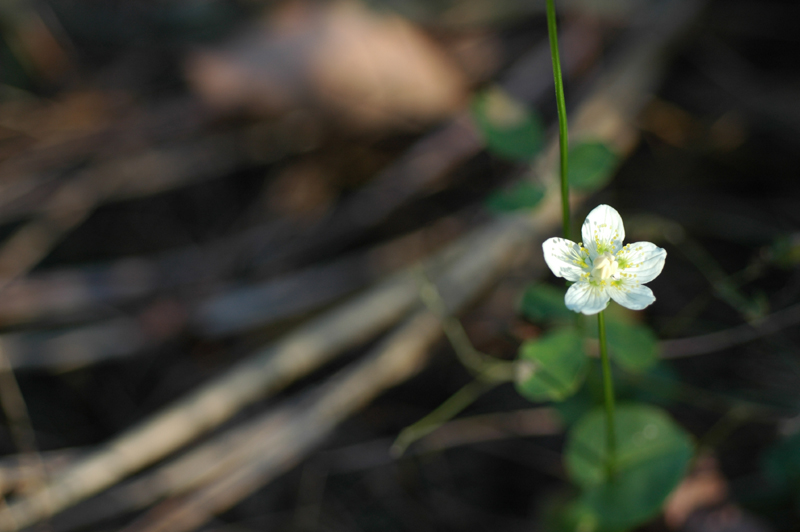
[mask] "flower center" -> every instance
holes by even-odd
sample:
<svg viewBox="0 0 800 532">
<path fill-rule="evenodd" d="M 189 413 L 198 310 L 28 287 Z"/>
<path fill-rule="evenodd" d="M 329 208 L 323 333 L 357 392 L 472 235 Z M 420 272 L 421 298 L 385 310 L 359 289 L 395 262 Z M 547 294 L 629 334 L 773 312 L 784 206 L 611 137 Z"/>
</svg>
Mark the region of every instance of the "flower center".
<svg viewBox="0 0 800 532">
<path fill-rule="evenodd" d="M 599 281 L 604 281 L 615 276 L 619 271 L 619 264 L 613 255 L 607 252 L 597 258 L 593 263 L 593 268 L 591 273 L 593 278 Z"/>
</svg>

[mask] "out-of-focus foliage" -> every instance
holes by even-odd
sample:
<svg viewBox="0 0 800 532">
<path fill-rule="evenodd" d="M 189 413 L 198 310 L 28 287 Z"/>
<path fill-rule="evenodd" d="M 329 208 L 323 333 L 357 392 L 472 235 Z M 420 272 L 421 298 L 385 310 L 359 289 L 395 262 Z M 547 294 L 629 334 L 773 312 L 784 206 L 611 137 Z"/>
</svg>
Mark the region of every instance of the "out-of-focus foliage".
<svg viewBox="0 0 800 532">
<path fill-rule="evenodd" d="M 530 210 L 537 206 L 544 197 L 545 191 L 543 187 L 533 183 L 525 182 L 521 182 L 506 190 L 501 190 L 494 193 L 487 199 L 486 205 L 492 211 L 498 213 L 511 212 L 521 210 Z"/>
<path fill-rule="evenodd" d="M 610 313 L 609 318 L 606 322 L 608 347 L 611 353 L 612 361 L 624 369 L 631 372 L 640 372 L 653 366 L 658 360 L 658 340 L 654 332 L 646 325 L 633 322 L 628 317 L 621 313 Z M 597 324 L 592 322 L 591 329 L 595 338 L 597 337 Z"/>
<path fill-rule="evenodd" d="M 527 319 L 535 323 L 562 322 L 572 321 L 577 317 L 575 313 L 566 308 L 564 302 L 565 290 L 544 283 L 530 284 L 525 290 L 518 305 L 519 312 Z"/>
<path fill-rule="evenodd" d="M 571 479 L 583 489 L 581 500 L 596 516 L 601 530 L 621 530 L 643 523 L 657 513 L 667 497 L 682 479 L 694 452 L 694 446 L 688 434 L 662 411 L 654 407 L 638 404 L 620 404 L 615 411 L 616 457 L 610 478 L 607 461 L 607 444 L 605 411 L 599 408 L 592 411 L 575 424 L 569 435 L 565 451 L 565 462 Z"/>
<path fill-rule="evenodd" d="M 614 361 L 628 371 L 639 372 L 652 366 L 658 361 L 658 339 L 651 329 L 644 325 L 609 320 L 607 331 L 608 344 Z"/>
<path fill-rule="evenodd" d="M 587 359 L 584 353 L 581 336 L 571 327 L 544 334 L 541 338 L 523 343 L 519 349 L 518 374 L 516 382 L 517 390 L 525 397 L 533 401 L 562 400 L 574 393 L 583 381 L 587 367 Z"/>
<path fill-rule="evenodd" d="M 544 142 L 544 128 L 539 116 L 498 88 L 491 88 L 476 95 L 473 100 L 471 106 L 473 118 L 485 141 L 489 151 L 498 157 L 512 161 L 525 162 L 531 161 L 541 149 Z"/>
<path fill-rule="evenodd" d="M 776 264 L 783 268 L 788 269 L 796 267 L 800 262 L 800 235 L 794 234 L 792 235 L 786 235 L 775 239 L 770 250 L 772 257 Z"/>
<path fill-rule="evenodd" d="M 618 163 L 618 156 L 606 145 L 600 142 L 581 142 L 571 148 L 569 154 L 568 177 L 570 185 L 573 189 L 583 192 L 594 192 L 606 186 L 610 181 Z"/>
<path fill-rule="evenodd" d="M 762 460 L 762 468 L 765 476 L 773 486 L 781 493 L 794 498 L 796 506 L 800 511 L 800 431 L 795 433 L 779 441 L 764 453 Z"/>
</svg>

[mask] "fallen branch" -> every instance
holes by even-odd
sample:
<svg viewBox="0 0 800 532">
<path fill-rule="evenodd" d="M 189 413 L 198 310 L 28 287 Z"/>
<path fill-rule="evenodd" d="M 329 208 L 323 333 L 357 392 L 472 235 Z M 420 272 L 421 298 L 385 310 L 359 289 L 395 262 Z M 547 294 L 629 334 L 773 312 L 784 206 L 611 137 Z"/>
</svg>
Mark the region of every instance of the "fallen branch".
<svg viewBox="0 0 800 532">
<path fill-rule="evenodd" d="M 145 518 L 140 525 L 133 525 L 129 530 L 190 530 L 252 491 L 268 479 L 290 467 L 335 428 L 338 423 L 366 404 L 381 392 L 407 379 L 424 365 L 431 345 L 441 337 L 440 318 L 428 311 L 419 311 L 385 340 L 364 360 L 353 365 L 330 379 L 316 391 L 310 392 L 298 404 L 271 412 L 235 430 L 224 433 L 133 485 L 128 494 L 138 494 L 138 503 L 144 507 L 164 496 L 179 494 L 200 485 L 200 493 L 192 495 L 167 516 L 160 516 L 157 524 L 151 527 Z M 558 214 L 557 204 L 551 200 L 548 206 L 538 211 L 532 220 L 519 217 L 500 220 L 490 225 L 495 228 L 451 266 L 438 281 L 449 312 L 458 312 L 499 277 L 519 256 L 521 249 L 531 249 L 526 243 L 543 237 L 544 231 L 556 222 Z M 205 509 L 199 513 L 195 512 L 197 504 Z"/>
<path fill-rule="evenodd" d="M 158 300 L 139 311 L 138 315 L 111 318 L 76 327 L 8 333 L 0 335 L 11 366 L 16 369 L 51 368 L 60 370 L 71 369 L 105 360 L 130 356 L 158 346 L 167 338 L 175 337 L 188 329 L 199 337 L 213 337 L 235 333 L 282 319 L 292 318 L 343 297 L 395 272 L 403 266 L 430 255 L 432 251 L 451 241 L 468 226 L 475 224 L 467 220 L 476 211 L 473 206 L 461 217 L 452 217 L 363 252 L 356 252 L 331 262 L 257 284 L 234 288 L 190 305 L 176 296 L 175 300 Z M 64 310 L 69 309 L 69 295 L 60 297 L 66 300 Z M 68 277 L 61 282 L 68 283 Z"/>
<path fill-rule="evenodd" d="M 365 294 L 327 313 L 295 331 L 273 347 L 269 347 L 233 367 L 221 376 L 159 414 L 121 435 L 107 445 L 57 475 L 46 489 L 33 496 L 16 502 L 0 513 L 0 530 L 13 530 L 71 505 L 113 484 L 132 473 L 172 452 L 225 421 L 246 405 L 267 394 L 275 392 L 294 380 L 325 363 L 338 353 L 357 345 L 400 319 L 416 301 L 416 279 L 413 273 L 408 272 L 389 279 Z M 493 272 L 483 255 L 473 250 L 487 250 L 499 245 L 516 251 L 528 237 L 529 225 L 526 220 L 511 218 L 497 221 L 486 228 L 469 235 L 428 263 L 431 272 L 440 272 L 443 265 L 458 259 L 459 266 L 449 278 L 441 281 L 443 293 L 459 292 L 467 266 Z"/>
<path fill-rule="evenodd" d="M 431 312 L 423 311 L 414 316 L 388 338 L 364 360 L 330 379 L 323 387 L 300 404 L 271 412 L 251 427 L 233 449 L 203 447 L 203 455 L 191 454 L 179 463 L 186 466 L 183 478 L 189 486 L 202 482 L 200 489 L 167 508 L 157 508 L 125 528 L 123 532 L 180 532 L 194 529 L 233 505 L 274 477 L 292 468 L 315 446 L 322 442 L 341 421 L 373 399 L 378 393 L 411 377 L 425 365 L 431 344 L 440 337 L 439 321 Z M 207 458 L 215 461 L 211 472 L 207 466 L 201 475 L 191 466 L 209 463 Z M 150 490 L 139 493 L 154 493 Z"/>
</svg>

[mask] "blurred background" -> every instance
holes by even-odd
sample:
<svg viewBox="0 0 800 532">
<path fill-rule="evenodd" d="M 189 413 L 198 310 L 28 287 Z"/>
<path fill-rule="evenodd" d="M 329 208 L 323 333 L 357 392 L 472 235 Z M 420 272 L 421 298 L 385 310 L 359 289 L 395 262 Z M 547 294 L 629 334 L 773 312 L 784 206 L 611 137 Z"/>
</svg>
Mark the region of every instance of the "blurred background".
<svg viewBox="0 0 800 532">
<path fill-rule="evenodd" d="M 59 531 L 120 530 L 473 531 L 572 530 L 558 511 L 572 493 L 561 462 L 565 425 L 600 398 L 591 374 L 583 393 L 557 406 L 529 403 L 509 383 L 489 390 L 452 421 L 412 444 L 401 458 L 389 453 L 396 436 L 472 380 L 441 333 L 440 317 L 455 312 L 475 349 L 511 361 L 522 342 L 542 335 L 545 302 L 523 303 L 531 282 L 564 289 L 542 266 L 541 241 L 560 232 L 552 181 L 556 110 L 543 0 L 5 0 L 0 7 L 0 291 L 0 484 L 7 499 L 0 525 Z M 610 146 L 574 197 L 574 226 L 598 203 L 609 203 L 622 213 L 630 240 L 651 240 L 668 250 L 667 268 L 651 285 L 659 301 L 632 319 L 654 331 L 653 358 L 663 358 L 643 375 L 620 374 L 619 395 L 660 403 L 695 437 L 702 454 L 693 473 L 647 530 L 707 530 L 693 514 L 722 504 L 740 530 L 797 530 L 800 522 L 799 356 L 800 238 L 797 156 L 800 139 L 800 5 L 790 0 L 557 0 L 568 107 L 579 137 L 585 127 Z M 417 295 L 434 282 L 445 310 L 432 318 Z M 616 101 L 583 116 L 599 93 Z"/>
</svg>

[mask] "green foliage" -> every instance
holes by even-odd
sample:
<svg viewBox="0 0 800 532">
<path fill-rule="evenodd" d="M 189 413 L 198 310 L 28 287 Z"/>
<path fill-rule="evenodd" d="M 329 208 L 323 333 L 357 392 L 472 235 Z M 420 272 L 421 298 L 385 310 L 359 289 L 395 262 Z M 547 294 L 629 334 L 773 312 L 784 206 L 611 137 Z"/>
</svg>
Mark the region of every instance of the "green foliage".
<svg viewBox="0 0 800 532">
<path fill-rule="evenodd" d="M 541 119 L 534 113 L 499 89 L 494 87 L 476 95 L 470 105 L 474 121 L 486 143 L 487 149 L 497 157 L 514 162 L 529 162 L 539 153 L 544 143 L 544 129 Z"/>
<path fill-rule="evenodd" d="M 587 358 L 584 352 L 580 334 L 572 328 L 567 328 L 548 333 L 537 340 L 524 342 L 519 349 L 519 369 L 516 381 L 516 387 L 519 393 L 532 401 L 562 401 L 577 391 L 585 376 L 587 365 Z"/>
<path fill-rule="evenodd" d="M 565 453 L 566 466 L 571 479 L 583 489 L 582 502 L 594 512 L 602 530 L 616 530 L 629 528 L 645 522 L 657 514 L 665 500 L 683 477 L 693 454 L 693 444 L 690 436 L 661 410 L 654 407 L 638 404 L 628 404 L 617 407 L 615 415 L 616 440 L 615 471 L 610 479 L 607 472 L 607 448 L 605 411 L 598 408 L 589 413 L 577 423 L 569 433 Z"/>
<path fill-rule="evenodd" d="M 654 366 L 659 361 L 659 351 L 658 340 L 654 332 L 647 325 L 631 322 L 624 316 L 609 313 L 606 325 L 608 346 L 611 354 L 611 360 L 624 369 L 633 373 L 640 373 Z M 595 322 L 592 326 L 593 337 L 597 337 L 597 326 Z"/>
<path fill-rule="evenodd" d="M 0 69 L 0 83 L 7 84 L 15 87 L 24 88 L 28 88 L 31 83 L 23 65 L 25 58 L 18 57 L 7 44 L 6 37 L 0 34 L 0 65 L 3 65 Z"/>
<path fill-rule="evenodd" d="M 610 180 L 617 165 L 618 157 L 611 149 L 601 142 L 582 142 L 573 147 L 569 153 L 568 179 L 571 187 L 576 190 L 584 192 L 593 192 L 605 186 Z"/>
<path fill-rule="evenodd" d="M 782 235 L 774 240 L 771 246 L 770 250 L 773 261 L 780 267 L 786 269 L 790 269 L 796 267 L 800 262 L 800 240 L 797 235 Z"/>
<path fill-rule="evenodd" d="M 642 372 L 625 374 L 618 390 L 622 390 L 633 400 L 665 406 L 672 405 L 681 392 L 680 377 L 671 365 L 664 361 L 660 361 Z"/>
<path fill-rule="evenodd" d="M 487 206 L 491 211 L 499 213 L 510 212 L 518 210 L 534 208 L 545 196 L 545 189 L 540 185 L 528 182 L 521 182 L 510 189 L 497 191 L 490 196 L 487 201 Z"/>
<path fill-rule="evenodd" d="M 623 368 L 634 373 L 640 372 L 653 366 L 658 361 L 659 355 L 657 338 L 653 331 L 646 325 L 609 320 L 607 324 L 607 336 L 608 344 L 612 354 L 612 359 Z"/>
<path fill-rule="evenodd" d="M 602 389 L 595 386 L 593 381 L 597 381 L 598 372 L 590 370 L 587 375 L 587 383 L 583 386 L 574 394 L 565 400 L 554 405 L 554 406 L 565 426 L 571 426 L 583 417 L 589 411 L 602 404 L 603 399 L 602 394 Z M 599 389 L 600 394 L 596 393 Z"/>
<path fill-rule="evenodd" d="M 762 469 L 766 478 L 779 490 L 800 495 L 800 432 L 797 432 L 778 442 L 765 452 L 762 459 Z"/>
<path fill-rule="evenodd" d="M 550 497 L 542 507 L 541 518 L 541 529 L 550 532 L 592 532 L 597 530 L 597 519 L 593 512 L 578 498 L 573 495 L 566 497 L 562 493 L 554 497 Z"/>
<path fill-rule="evenodd" d="M 530 284 L 525 290 L 519 304 L 519 312 L 526 318 L 534 322 L 559 322 L 572 321 L 575 317 L 575 313 L 566 308 L 564 301 L 565 290 L 546 284 Z"/>
<path fill-rule="evenodd" d="M 636 373 L 626 372 L 620 372 L 615 374 L 615 395 L 618 401 L 642 402 L 667 406 L 674 404 L 674 398 L 679 392 L 679 378 L 670 365 L 662 361 L 644 371 Z M 573 395 L 564 401 L 554 405 L 565 425 L 569 426 L 574 424 L 589 411 L 603 404 L 603 388 L 602 377 L 599 360 L 590 359 L 589 369 L 583 386 Z"/>
</svg>

